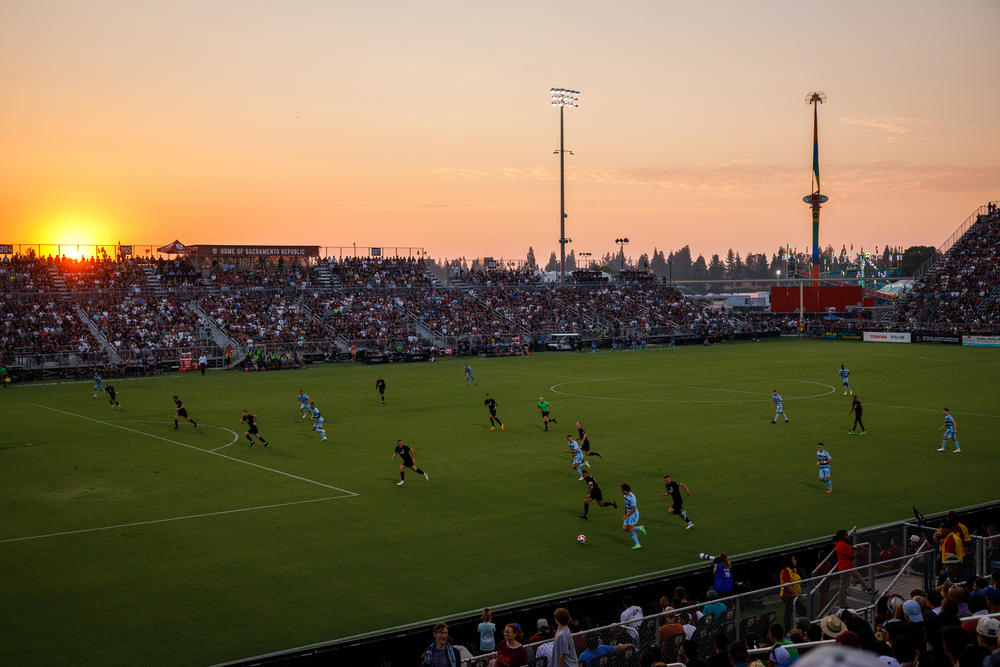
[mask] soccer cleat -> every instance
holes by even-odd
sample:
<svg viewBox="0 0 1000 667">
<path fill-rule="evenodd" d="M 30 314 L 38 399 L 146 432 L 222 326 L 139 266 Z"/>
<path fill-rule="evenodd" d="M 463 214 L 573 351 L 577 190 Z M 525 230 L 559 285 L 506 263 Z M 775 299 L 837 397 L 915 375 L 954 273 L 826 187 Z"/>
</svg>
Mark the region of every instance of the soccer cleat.
<svg viewBox="0 0 1000 667">
<path fill-rule="evenodd" d="M 853 395 L 853 390 L 850 390 L 849 393 L 851 395 Z"/>
<path fill-rule="evenodd" d="M 939 448 L 935 451 L 942 452 L 946 451 L 944 447 L 940 447 L 942 448 Z"/>
<path fill-rule="evenodd" d="M 845 391 L 844 390 L 843 395 L 847 395 L 847 391 Z"/>
<path fill-rule="evenodd" d="M 866 431 L 863 431 L 859 434 L 862 435 L 866 434 Z"/>
<path fill-rule="evenodd" d="M 640 531 L 645 535 L 646 535 L 646 531 L 644 527 L 644 525 L 639 525 L 635 527 L 637 528 L 636 529 Z"/>
<path fill-rule="evenodd" d="M 269 444 L 269 442 L 267 441 L 263 441 L 264 448 L 265 446 L 266 448 Z"/>
<path fill-rule="evenodd" d="M 583 519 L 587 519 L 589 518 L 588 515 L 579 515 L 579 517 Z"/>
<path fill-rule="evenodd" d="M 831 489 L 827 489 L 826 493 L 833 493 L 833 490 Z"/>
<path fill-rule="evenodd" d="M 854 435 L 855 431 L 851 430 L 853 431 L 849 431 L 849 435 Z"/>
<path fill-rule="evenodd" d="M 429 480 L 429 476 L 427 472 L 424 472 L 423 475 L 425 479 L 425 480 Z"/>
<path fill-rule="evenodd" d="M 694 524 L 691 522 L 690 521 L 686 527 L 686 529 L 690 529 L 694 527 Z"/>
<path fill-rule="evenodd" d="M 495 431 L 495 427 L 493 427 L 491 426 L 489 430 L 491 431 Z"/>
<path fill-rule="evenodd" d="M 957 448 L 956 448 L 953 453 L 961 453 L 961 450 Z"/>
<path fill-rule="evenodd" d="M 173 426 L 174 429 L 178 429 L 178 426 L 175 422 L 174 428 Z"/>
<path fill-rule="evenodd" d="M 327 441 L 327 437 L 323 436 L 325 437 L 322 437 L 322 441 Z"/>
<path fill-rule="evenodd" d="M 777 423 L 775 419 L 774 421 L 773 419 L 772 424 L 776 424 Z"/>
<path fill-rule="evenodd" d="M 505 430 L 504 429 L 504 425 L 502 423 L 501 425 L 501 431 Z"/>
<path fill-rule="evenodd" d="M 634 550 L 642 549 L 642 545 L 640 544 L 636 544 L 631 548 Z"/>
<path fill-rule="evenodd" d="M 401 481 L 397 482 L 397 486 L 400 486 L 404 485 L 405 481 L 406 480 L 399 480 Z"/>
</svg>

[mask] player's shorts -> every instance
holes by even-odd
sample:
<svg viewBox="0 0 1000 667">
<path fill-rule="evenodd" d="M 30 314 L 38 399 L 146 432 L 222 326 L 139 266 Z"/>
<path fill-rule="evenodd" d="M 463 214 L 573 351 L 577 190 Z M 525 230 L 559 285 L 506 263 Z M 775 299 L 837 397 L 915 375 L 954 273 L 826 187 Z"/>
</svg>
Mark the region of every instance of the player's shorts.
<svg viewBox="0 0 1000 667">
<path fill-rule="evenodd" d="M 185 418 L 188 418 L 188 414 L 186 410 L 186 408 L 180 408 L 175 411 L 177 416 Z"/>
<path fill-rule="evenodd" d="M 549 411 L 543 411 L 542 413 L 542 417 L 545 418 L 549 416 Z"/>
<path fill-rule="evenodd" d="M 259 433 L 258 428 L 256 425 L 257 424 L 253 424 L 248 426 L 248 432 L 253 435 L 255 435 Z"/>
<path fill-rule="evenodd" d="M 574 455 L 573 462 L 574 465 L 578 464 L 582 464 L 584 460 L 584 456 L 581 450 Z"/>
<path fill-rule="evenodd" d="M 954 429 L 945 429 L 944 436 L 942 436 L 946 439 L 954 439 L 955 437 L 955 433 Z"/>
<path fill-rule="evenodd" d="M 601 489 L 597 488 L 590 491 L 590 498 L 595 501 L 599 501 L 603 502 L 603 495 Z"/>
<path fill-rule="evenodd" d="M 634 526 L 638 524 L 638 513 L 636 512 L 625 518 L 623 522 L 623 526 Z"/>
<path fill-rule="evenodd" d="M 411 459 L 403 458 L 402 463 L 403 467 L 407 468 L 411 468 L 415 467 L 415 462 Z"/>
<path fill-rule="evenodd" d="M 307 410 L 309 406 L 308 407 L 308 403 L 300 403 L 300 410 Z"/>
<path fill-rule="evenodd" d="M 321 418 L 316 421 L 314 425 L 314 429 L 318 429 L 323 427 L 324 422 L 324 418 Z"/>
<path fill-rule="evenodd" d="M 830 477 L 830 467 L 819 467 L 819 479 L 825 479 Z"/>
<path fill-rule="evenodd" d="M 589 452 L 591 447 L 590 444 L 589 438 L 584 440 L 581 444 L 581 449 L 585 452 Z"/>
<path fill-rule="evenodd" d="M 495 410 L 490 410 L 490 415 L 491 417 L 495 417 L 497 416 Z"/>
<path fill-rule="evenodd" d="M 683 503 L 674 502 L 671 507 L 674 511 L 674 512 L 678 512 L 682 511 L 683 507 Z"/>
</svg>

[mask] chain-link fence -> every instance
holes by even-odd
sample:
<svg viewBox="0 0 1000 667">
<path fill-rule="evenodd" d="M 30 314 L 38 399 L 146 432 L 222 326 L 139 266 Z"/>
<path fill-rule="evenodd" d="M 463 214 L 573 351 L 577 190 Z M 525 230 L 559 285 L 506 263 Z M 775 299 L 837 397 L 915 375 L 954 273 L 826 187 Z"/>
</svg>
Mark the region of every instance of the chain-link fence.
<svg viewBox="0 0 1000 667">
<path fill-rule="evenodd" d="M 579 655 L 590 650 L 597 656 L 590 665 L 617 667 L 637 665 L 641 650 L 655 646 L 664 662 L 672 663 L 697 657 L 707 661 L 717 650 L 724 650 L 731 641 L 744 641 L 750 647 L 769 645 L 768 634 L 772 624 L 780 624 L 782 638 L 800 617 L 815 621 L 842 608 L 849 608 L 872 624 L 881 599 L 896 595 L 909 600 L 913 591 L 932 588 L 936 579 L 936 551 L 927 540 L 921 540 L 910 553 L 891 558 L 872 557 L 871 542 L 855 542 L 855 558 L 862 557 L 864 563 L 850 570 L 837 570 L 835 556 L 830 570 L 818 575 L 785 584 L 749 591 L 699 604 L 673 608 L 625 622 L 606 625 L 572 634 Z M 531 667 L 545 667 L 551 651 L 552 640 L 525 644 Z M 467 663 L 471 667 L 486 667 L 496 653 L 476 657 Z"/>
</svg>

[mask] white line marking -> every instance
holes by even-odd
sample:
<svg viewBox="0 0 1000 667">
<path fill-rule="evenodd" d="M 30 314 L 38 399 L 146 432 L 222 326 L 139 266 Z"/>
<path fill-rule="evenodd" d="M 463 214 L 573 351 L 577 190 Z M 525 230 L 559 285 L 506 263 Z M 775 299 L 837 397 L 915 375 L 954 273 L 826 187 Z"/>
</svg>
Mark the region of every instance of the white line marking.
<svg viewBox="0 0 1000 667">
<path fill-rule="evenodd" d="M 33 540 L 69 535 L 110 530 L 121 528 L 199 518 L 267 509 L 310 503 L 314 503 L 350 497 L 356 494 L 326 497 L 322 498 L 243 508 L 167 518 L 83 529 L 65 531 L 46 534 L 6 539 L 0 540 L 0 544 Z"/>
<path fill-rule="evenodd" d="M 550 386 L 549 390 L 557 394 L 587 399 L 629 402 L 664 403 L 750 403 L 769 401 L 771 397 L 765 392 L 760 392 L 761 399 L 725 399 L 717 400 L 695 399 L 650 399 L 597 396 L 561 391 L 557 387 L 590 382 L 624 382 L 651 379 L 647 377 L 624 377 L 590 378 L 560 383 Z M 730 378 L 749 380 L 766 380 L 774 382 L 792 382 L 816 385 L 829 389 L 823 393 L 805 396 L 784 396 L 785 400 L 822 398 L 833 393 L 837 390 L 832 386 L 821 382 L 787 378 L 773 378 L 751 377 L 749 378 Z M 722 388 L 690 387 L 686 389 L 738 393 L 755 393 Z M 665 383 L 645 383 L 651 385 L 672 386 Z M 664 378 L 655 379 L 670 379 L 670 375 Z M 679 378 L 692 376 L 675 376 Z"/>
<path fill-rule="evenodd" d="M 965 364 L 988 365 L 1000 365 L 996 362 L 984 361 L 955 360 L 937 359 L 920 356 L 919 359 L 924 360 L 945 363 L 961 363 Z"/>
<path fill-rule="evenodd" d="M 214 448 L 208 451 L 215 451 L 229 446 L 235 443 L 239 437 L 237 433 L 228 428 L 204 423 L 201 423 L 200 426 L 222 430 L 226 431 L 232 434 L 233 438 L 231 441 L 224 445 Z M 148 423 L 169 425 L 169 422 L 154 420 L 144 420 L 130 419 L 122 421 L 133 423 Z"/>
<path fill-rule="evenodd" d="M 445 615 L 441 615 L 407 624 L 389 627 L 292 648 L 224 663 L 218 663 L 211 667 L 217 667 L 268 658 L 355 640 L 428 625 L 441 620 L 451 620 L 476 615 L 482 610 L 480 608 Z M 585 586 L 492 605 L 490 609 L 507 609 L 519 606 L 533 601 L 554 599 L 581 592 L 595 590 L 640 579 L 657 577 L 683 570 L 693 570 L 699 567 L 706 567 L 703 562 L 699 562 L 598 583 Z M 830 540 L 827 535 L 749 551 L 730 557 L 735 559 L 762 553 L 777 552 L 800 545 Z M 899 523 L 904 519 L 878 525 L 860 528 L 859 531 L 875 530 Z M 961 511 L 993 504 L 995 500 L 952 510 Z"/>
<path fill-rule="evenodd" d="M 307 478 L 216 452 L 173 440 L 157 435 L 141 431 L 109 422 L 53 408 L 39 404 L 33 402 L 34 406 L 62 414 L 79 418 L 163 441 L 183 447 L 261 469 L 333 490 L 339 491 L 354 496 L 360 495 L 354 492 Z"/>
</svg>

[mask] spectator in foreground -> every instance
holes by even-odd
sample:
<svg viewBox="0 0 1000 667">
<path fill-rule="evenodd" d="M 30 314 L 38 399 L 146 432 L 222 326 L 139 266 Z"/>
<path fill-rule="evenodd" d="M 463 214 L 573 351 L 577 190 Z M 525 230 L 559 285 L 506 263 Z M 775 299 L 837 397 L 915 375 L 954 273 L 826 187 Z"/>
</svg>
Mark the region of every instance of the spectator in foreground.
<svg viewBox="0 0 1000 667">
<path fill-rule="evenodd" d="M 491 621 L 492 613 L 489 608 L 484 608 L 481 614 L 481 622 L 478 626 L 478 631 L 480 636 L 479 643 L 479 648 L 481 653 L 488 653 L 494 651 L 495 647 L 495 624 Z"/>
<path fill-rule="evenodd" d="M 505 626 L 503 633 L 503 639 L 497 648 L 497 657 L 490 663 L 494 667 L 523 667 L 527 665 L 528 659 L 527 651 L 520 642 L 522 635 L 520 626 L 516 623 L 510 623 Z"/>
<path fill-rule="evenodd" d="M 706 594 L 708 602 L 702 609 L 703 615 L 713 615 L 713 625 L 717 624 L 722 615 L 727 609 L 726 605 L 722 602 L 718 600 L 718 592 L 713 588 L 709 588 Z"/>
<path fill-rule="evenodd" d="M 592 632 L 586 635 L 586 650 L 579 655 L 579 662 L 586 667 L 590 667 L 591 662 L 603 656 L 609 656 L 621 653 L 631 648 L 635 648 L 633 644 L 620 644 L 613 646 L 600 643 L 597 633 Z"/>
<path fill-rule="evenodd" d="M 434 641 L 424 652 L 421 664 L 432 667 L 459 667 L 461 659 L 459 653 L 449 641 L 448 627 L 446 623 L 440 622 L 434 625 L 432 629 Z"/>
<path fill-rule="evenodd" d="M 553 617 L 557 625 L 557 629 L 551 656 L 548 663 L 549 667 L 578 667 L 579 663 L 576 650 L 569 627 L 571 618 L 567 609 L 559 607 L 555 611 Z"/>
</svg>

